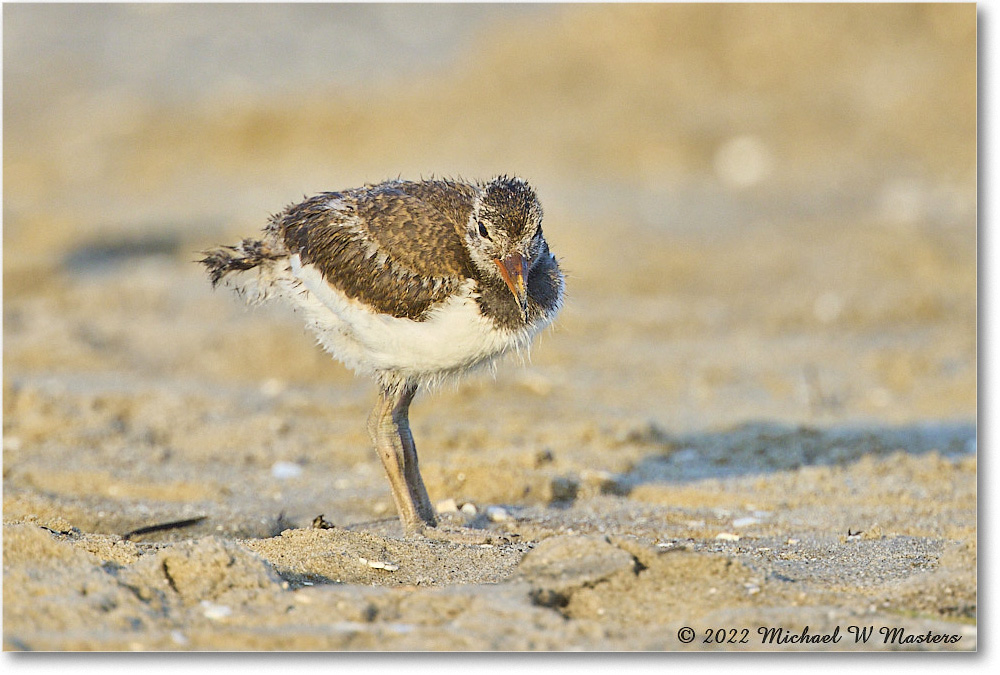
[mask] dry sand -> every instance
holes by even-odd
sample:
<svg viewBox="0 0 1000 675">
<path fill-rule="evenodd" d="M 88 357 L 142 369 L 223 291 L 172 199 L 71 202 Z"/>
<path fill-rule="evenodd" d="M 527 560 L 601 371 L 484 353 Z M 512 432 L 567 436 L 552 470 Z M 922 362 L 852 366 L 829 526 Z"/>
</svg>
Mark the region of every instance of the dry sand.
<svg viewBox="0 0 1000 675">
<path fill-rule="evenodd" d="M 453 61 L 390 86 L 382 80 L 285 98 L 206 96 L 186 106 L 107 87 L 86 67 L 34 73 L 37 27 L 143 22 L 122 8 L 54 20 L 48 8 L 5 7 L 3 482 L 4 650 L 830 650 L 975 650 L 977 642 L 975 8 L 915 8 L 562 7 L 482 18 Z M 310 191 L 432 170 L 482 175 L 515 169 L 536 183 L 547 211 L 546 236 L 569 272 L 567 304 L 554 330 L 543 335 L 530 358 L 417 397 L 411 420 L 429 493 L 445 510 L 440 538 L 402 538 L 384 476 L 363 428 L 375 389 L 320 353 L 291 310 L 267 306 L 248 311 L 234 297 L 213 292 L 194 260 L 199 249 L 251 234 L 280 206 Z M 774 627 L 798 635 L 839 635 L 837 643 L 768 644 L 758 630 Z M 190 518 L 191 526 L 125 537 L 139 528 Z M 882 628 L 943 641 L 887 643 Z M 269 17 L 268 35 L 296 30 L 294 19 Z M 868 641 L 856 641 L 850 627 L 874 629 Z"/>
</svg>

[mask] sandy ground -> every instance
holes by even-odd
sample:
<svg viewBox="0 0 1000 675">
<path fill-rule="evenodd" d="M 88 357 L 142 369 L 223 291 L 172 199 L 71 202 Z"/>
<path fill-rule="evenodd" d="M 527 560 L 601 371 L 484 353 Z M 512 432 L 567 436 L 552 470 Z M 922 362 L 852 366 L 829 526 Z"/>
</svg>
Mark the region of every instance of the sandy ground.
<svg viewBox="0 0 1000 675">
<path fill-rule="evenodd" d="M 61 69 L 59 49 L 33 60 L 55 31 L 85 25 L 114 42 L 159 15 L 183 41 L 182 30 L 213 32 L 211 18 L 185 22 L 170 10 L 115 10 L 4 8 L 3 620 L 4 650 L 971 650 L 977 647 L 975 9 L 953 6 L 921 9 L 568 7 L 458 15 L 445 35 L 421 28 L 440 47 L 425 69 L 395 80 L 376 71 L 342 86 L 278 97 L 239 89 L 178 102 L 169 88 L 148 100 L 96 59 Z M 199 249 L 254 233 L 272 212 L 306 192 L 431 171 L 477 175 L 516 170 L 536 183 L 546 210 L 546 236 L 568 271 L 568 302 L 554 329 L 541 337 L 529 360 L 418 395 L 410 416 L 429 493 L 443 514 L 440 537 L 405 539 L 396 523 L 386 480 L 363 427 L 376 391 L 318 351 L 293 312 L 277 305 L 251 309 L 211 287 L 194 260 Z M 356 6 L 361 36 L 403 40 Z M 276 43 L 303 18 L 294 14 L 262 17 Z M 127 536 L 141 528 L 185 519 L 188 526 Z M 183 52 L 195 64 L 222 56 Z M 837 641 L 794 643 L 804 633 Z"/>
</svg>

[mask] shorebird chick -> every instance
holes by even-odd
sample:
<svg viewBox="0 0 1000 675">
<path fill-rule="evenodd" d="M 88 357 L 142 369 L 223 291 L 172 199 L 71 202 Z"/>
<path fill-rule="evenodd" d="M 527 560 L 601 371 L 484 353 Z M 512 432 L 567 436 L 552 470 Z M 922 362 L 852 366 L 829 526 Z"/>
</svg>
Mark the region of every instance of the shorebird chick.
<svg viewBox="0 0 1000 675">
<path fill-rule="evenodd" d="M 339 192 L 321 193 L 272 217 L 260 238 L 206 251 L 204 260 L 213 284 L 229 285 L 251 302 L 279 296 L 299 308 L 324 349 L 357 373 L 375 377 L 382 392 L 368 420 L 368 430 L 387 473 L 400 520 L 409 535 L 437 522 L 418 468 L 417 455 L 408 420 L 408 410 L 418 388 L 496 361 L 507 352 L 527 350 L 534 336 L 553 320 L 563 301 L 564 277 L 542 234 L 542 208 L 534 190 L 521 178 L 501 176 L 483 184 L 451 180 L 392 181 Z"/>
</svg>

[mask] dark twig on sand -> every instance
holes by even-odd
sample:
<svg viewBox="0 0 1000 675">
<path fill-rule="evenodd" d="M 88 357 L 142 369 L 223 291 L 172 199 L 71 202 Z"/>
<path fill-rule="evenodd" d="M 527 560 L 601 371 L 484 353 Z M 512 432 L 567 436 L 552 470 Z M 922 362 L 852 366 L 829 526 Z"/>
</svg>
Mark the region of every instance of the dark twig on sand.
<svg viewBox="0 0 1000 675">
<path fill-rule="evenodd" d="M 79 529 L 74 527 L 67 530 L 58 530 L 42 525 L 38 526 L 44 529 L 53 534 L 66 537 L 75 535 L 80 533 Z"/>
<path fill-rule="evenodd" d="M 324 518 L 324 514 L 319 514 L 312 522 L 312 527 L 315 529 L 334 529 L 336 526 L 328 521 Z"/>
<path fill-rule="evenodd" d="M 128 540 L 135 536 L 143 535 L 156 532 L 189 527 L 204 521 L 207 517 L 203 515 L 193 518 L 163 523 L 139 528 L 126 533 L 122 535 L 122 540 Z"/>
</svg>

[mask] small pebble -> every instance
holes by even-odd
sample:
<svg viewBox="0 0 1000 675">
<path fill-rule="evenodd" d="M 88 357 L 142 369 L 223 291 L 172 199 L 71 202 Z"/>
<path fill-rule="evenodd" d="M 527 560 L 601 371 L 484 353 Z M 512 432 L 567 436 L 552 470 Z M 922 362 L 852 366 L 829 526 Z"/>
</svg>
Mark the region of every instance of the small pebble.
<svg viewBox="0 0 1000 675">
<path fill-rule="evenodd" d="M 200 604 L 202 608 L 203 615 L 208 619 L 217 620 L 225 618 L 232 614 L 232 609 L 228 606 L 216 604 L 206 600 L 202 600 Z"/>
<path fill-rule="evenodd" d="M 741 536 L 736 534 L 725 532 L 723 532 L 716 535 L 715 539 L 717 540 L 734 542 L 740 540 Z"/>
<path fill-rule="evenodd" d="M 474 503 L 467 502 L 461 505 L 460 511 L 465 514 L 473 516 L 478 513 L 478 510 Z"/>
<path fill-rule="evenodd" d="M 491 506 L 487 508 L 486 512 L 488 519 L 492 522 L 502 522 L 512 520 L 512 518 L 508 512 L 504 508 L 497 506 Z"/>
<path fill-rule="evenodd" d="M 399 569 L 398 565 L 384 561 L 370 560 L 363 558 L 359 558 L 359 562 L 366 565 L 371 568 L 376 569 L 382 569 L 391 572 L 396 571 Z"/>
<path fill-rule="evenodd" d="M 800 543 L 800 539 L 789 538 L 786 542 L 786 544 L 791 545 L 796 545 Z"/>
<path fill-rule="evenodd" d="M 273 464 L 271 468 L 272 476 L 279 479 L 285 479 L 297 477 L 301 475 L 303 470 L 300 465 L 292 462 L 278 461 Z"/>
<path fill-rule="evenodd" d="M 753 517 L 744 517 L 733 520 L 733 526 L 736 528 L 744 527 L 760 523 L 760 519 Z"/>
<path fill-rule="evenodd" d="M 457 503 L 452 497 L 439 502 L 436 506 L 437 513 L 455 513 L 459 511 Z"/>
</svg>

